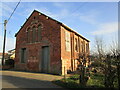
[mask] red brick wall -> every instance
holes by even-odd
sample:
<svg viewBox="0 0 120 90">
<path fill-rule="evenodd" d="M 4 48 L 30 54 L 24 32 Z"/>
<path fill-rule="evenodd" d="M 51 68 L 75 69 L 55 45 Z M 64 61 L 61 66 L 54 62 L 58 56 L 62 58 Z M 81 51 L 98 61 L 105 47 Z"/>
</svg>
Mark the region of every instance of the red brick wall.
<svg viewBox="0 0 120 90">
<path fill-rule="evenodd" d="M 62 74 L 64 74 L 64 69 L 66 74 L 67 74 L 67 70 L 71 70 L 71 51 L 66 51 L 66 47 L 65 38 L 65 33 L 66 29 L 65 28 L 61 26 L 61 53 L 62 67 Z"/>
<path fill-rule="evenodd" d="M 81 52 L 82 54 L 81 49 L 81 41 L 82 41 L 86 42 L 84 44 L 85 47 L 85 44 L 89 43 L 88 44 L 90 43 L 79 36 L 77 35 L 73 32 L 67 30 L 70 34 L 70 43 L 71 41 L 70 45 L 71 43 L 70 47 L 71 45 L 71 50 L 70 51 L 66 51 L 65 44 L 65 33 L 66 29 L 65 28 L 61 26 L 61 53 L 62 67 L 62 74 L 66 73 L 67 75 L 67 72 L 71 70 L 72 71 L 76 71 L 77 67 L 77 66 L 79 63 L 77 59 L 79 59 L 79 56 Z M 77 39 L 77 41 L 78 51 L 75 50 L 75 39 Z M 89 53 L 89 51 L 88 51 L 84 53 Z"/>
<path fill-rule="evenodd" d="M 19 32 L 16 37 L 16 51 L 15 64 L 15 68 L 18 70 L 22 70 L 35 71 L 40 72 L 41 70 L 41 50 L 42 46 L 49 46 L 50 50 L 50 73 L 61 74 L 61 53 L 60 49 L 61 51 L 60 35 L 60 25 L 56 22 L 48 18 L 47 18 L 43 15 L 39 15 L 39 13 L 38 12 L 34 12 L 27 21 L 24 25 Z M 42 24 L 42 32 L 41 30 L 42 40 L 40 42 L 32 43 L 27 43 L 26 30 L 29 27 L 27 26 L 31 26 L 31 23 L 34 17 L 34 16 L 40 21 L 38 22 Z M 27 52 L 27 59 L 25 64 L 20 63 L 20 49 L 22 48 L 26 48 Z"/>
<path fill-rule="evenodd" d="M 67 30 L 57 22 L 49 18 L 44 15 L 39 15 L 39 13 L 38 12 L 34 12 L 27 21 L 24 25 L 19 32 L 16 37 L 16 50 L 15 65 L 15 69 L 20 70 L 34 71 L 39 72 L 41 71 L 41 58 L 42 54 L 41 52 L 42 46 L 49 46 L 50 48 L 50 69 L 49 73 L 60 74 L 64 74 L 64 69 L 66 74 L 67 74 L 67 71 L 72 70 L 70 71 L 75 71 L 77 68 L 78 61 L 77 63 L 78 56 L 81 52 L 81 42 L 82 40 L 85 44 L 90 42 L 85 40 L 78 35 L 77 35 L 73 32 Z M 33 20 L 35 16 L 38 21 L 39 19 L 39 21 L 36 25 L 35 23 L 36 28 L 38 23 L 39 23 L 42 25 L 42 29 L 41 33 L 42 39 L 40 42 L 31 43 L 27 43 L 27 39 L 26 35 L 27 35 L 26 29 L 30 26 L 30 27 L 32 26 L 31 23 Z M 22 48 L 26 48 L 27 50 L 27 59 L 25 64 L 20 63 L 20 49 Z M 71 49 L 70 51 L 66 51 L 65 44 L 65 31 L 71 32 L 70 33 L 70 43 Z M 75 51 L 75 37 L 78 41 L 78 52 Z M 38 40 L 37 36 L 36 34 L 36 39 Z M 29 39 L 32 39 L 32 35 L 31 38 Z"/>
</svg>

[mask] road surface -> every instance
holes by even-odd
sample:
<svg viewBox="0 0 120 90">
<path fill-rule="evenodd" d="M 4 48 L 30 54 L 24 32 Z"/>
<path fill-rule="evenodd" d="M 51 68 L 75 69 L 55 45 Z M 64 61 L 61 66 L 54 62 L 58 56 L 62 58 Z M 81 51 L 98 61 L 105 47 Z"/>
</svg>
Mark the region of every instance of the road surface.
<svg viewBox="0 0 120 90">
<path fill-rule="evenodd" d="M 58 78 L 59 80 L 61 77 L 62 76 L 57 76 L 46 74 L 35 74 L 37 73 L 33 74 L 35 73 L 22 72 L 8 71 L 0 71 L 2 72 L 2 76 L 1 74 L 0 77 L 3 77 L 1 78 L 0 78 L 2 82 L 2 88 L 61 88 L 61 87 L 56 85 L 51 82 L 53 80 Z"/>
</svg>

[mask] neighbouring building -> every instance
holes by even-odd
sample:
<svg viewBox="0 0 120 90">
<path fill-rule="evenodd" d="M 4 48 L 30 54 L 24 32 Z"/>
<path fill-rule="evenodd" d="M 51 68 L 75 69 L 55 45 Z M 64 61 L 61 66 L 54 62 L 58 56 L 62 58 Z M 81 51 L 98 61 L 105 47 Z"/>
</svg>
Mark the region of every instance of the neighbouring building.
<svg viewBox="0 0 120 90">
<path fill-rule="evenodd" d="M 51 18 L 48 16 L 42 13 L 35 10 L 32 13 L 20 29 L 15 35 L 16 39 L 15 65 L 15 69 L 18 70 L 22 70 L 38 72 L 42 72 L 49 73 L 58 74 L 62 75 L 66 73 L 66 75 L 68 71 L 75 71 L 77 68 L 78 63 L 79 55 L 84 53 L 89 55 L 89 40 L 85 38 L 67 26 L 60 22 Z M 87 60 L 87 64 L 85 65 L 89 64 L 89 60 Z"/>
<path fill-rule="evenodd" d="M 5 60 L 9 59 L 8 58 L 8 53 L 5 53 L 4 56 L 4 62 L 5 64 Z M 3 53 L 0 53 L 0 65 L 2 65 L 2 57 Z"/>
<path fill-rule="evenodd" d="M 11 49 L 13 50 L 9 50 L 8 53 L 9 59 L 13 59 L 14 61 L 15 57 L 15 49 Z"/>
</svg>

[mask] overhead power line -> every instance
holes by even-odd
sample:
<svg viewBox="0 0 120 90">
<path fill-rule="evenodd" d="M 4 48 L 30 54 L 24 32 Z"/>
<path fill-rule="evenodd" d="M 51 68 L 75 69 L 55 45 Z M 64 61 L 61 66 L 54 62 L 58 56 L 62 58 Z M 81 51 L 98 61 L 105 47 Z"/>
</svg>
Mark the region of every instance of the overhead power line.
<svg viewBox="0 0 120 90">
<path fill-rule="evenodd" d="M 18 6 L 20 4 L 21 0 L 17 3 L 17 4 L 10 16 L 7 21 L 8 22 L 11 18 Z M 8 34 L 12 36 L 11 34 L 11 30 L 10 29 Z"/>
<path fill-rule="evenodd" d="M 83 2 L 82 4 L 75 9 L 70 12 L 72 13 L 68 16 L 73 16 L 75 13 L 76 12 L 80 9 L 86 4 L 89 2 Z M 61 18 L 64 19 L 66 17 Z M 68 21 L 70 20 L 69 18 Z"/>
<path fill-rule="evenodd" d="M 71 12 L 72 13 L 71 16 L 73 14 L 81 8 L 86 4 L 89 2 L 83 2 L 80 6 Z"/>
<path fill-rule="evenodd" d="M 7 21 L 8 22 L 11 18 L 17 8 L 21 1 L 22 0 L 20 0 L 14 9 Z"/>
<path fill-rule="evenodd" d="M 4 65 L 5 53 L 6 40 L 6 33 L 7 29 L 6 31 L 6 25 L 11 18 L 17 8 L 20 3 L 21 0 L 17 3 L 17 4 L 13 11 L 8 19 L 9 20 L 4 20 L 4 37 L 3 44 L 3 48 L 2 61 L 2 65 Z"/>
</svg>

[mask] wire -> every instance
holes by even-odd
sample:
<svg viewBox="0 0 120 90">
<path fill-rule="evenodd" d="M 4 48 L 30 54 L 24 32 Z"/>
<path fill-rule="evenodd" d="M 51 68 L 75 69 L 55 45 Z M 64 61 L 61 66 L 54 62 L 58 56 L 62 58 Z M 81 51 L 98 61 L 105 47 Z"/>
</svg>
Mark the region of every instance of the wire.
<svg viewBox="0 0 120 90">
<path fill-rule="evenodd" d="M 72 13 L 71 16 L 73 14 L 81 8 L 86 4 L 89 2 L 85 2 L 82 4 L 76 9 L 72 12 L 70 13 Z"/>
<path fill-rule="evenodd" d="M 17 8 L 21 1 L 21 0 L 17 3 L 17 4 L 10 16 L 7 21 L 8 22 L 11 18 Z M 8 32 L 8 33 L 11 37 L 12 36 L 11 31 L 10 29 Z"/>
<path fill-rule="evenodd" d="M 74 13 L 84 6 L 84 5 L 88 3 L 89 2 L 85 2 L 79 6 L 71 12 L 70 16 L 74 15 Z M 66 17 L 62 18 L 63 19 Z M 70 20 L 69 18 L 68 20 Z"/>
<path fill-rule="evenodd" d="M 9 21 L 17 8 L 20 3 L 21 0 L 20 0 L 16 6 L 8 19 L 7 23 Z"/>
</svg>

